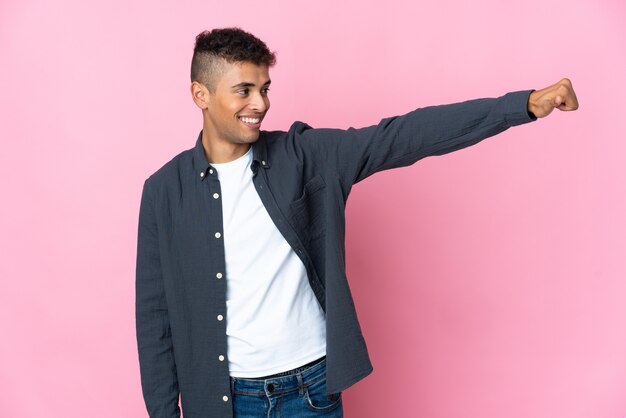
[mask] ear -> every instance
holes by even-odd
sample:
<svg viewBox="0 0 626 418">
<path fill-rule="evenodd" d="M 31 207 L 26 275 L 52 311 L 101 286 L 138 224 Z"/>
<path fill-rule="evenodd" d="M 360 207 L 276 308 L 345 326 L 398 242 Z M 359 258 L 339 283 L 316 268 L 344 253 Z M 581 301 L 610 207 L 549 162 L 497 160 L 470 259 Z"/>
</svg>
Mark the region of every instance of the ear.
<svg viewBox="0 0 626 418">
<path fill-rule="evenodd" d="M 190 88 L 192 96 L 193 102 L 201 109 L 205 110 L 208 106 L 210 98 L 210 95 L 207 88 L 202 84 L 196 81 L 193 81 Z"/>
</svg>

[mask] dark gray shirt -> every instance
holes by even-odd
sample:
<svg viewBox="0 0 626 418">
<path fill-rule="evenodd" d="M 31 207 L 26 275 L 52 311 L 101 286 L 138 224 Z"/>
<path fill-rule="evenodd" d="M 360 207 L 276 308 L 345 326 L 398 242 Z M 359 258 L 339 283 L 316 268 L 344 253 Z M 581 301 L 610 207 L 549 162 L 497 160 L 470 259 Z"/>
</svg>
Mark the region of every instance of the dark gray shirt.
<svg viewBox="0 0 626 418">
<path fill-rule="evenodd" d="M 444 154 L 467 147 L 507 129 L 537 119 L 527 112 L 529 90 L 509 93 L 499 98 L 479 99 L 453 104 L 421 108 L 400 116 L 385 118 L 378 125 L 357 129 L 314 129 L 302 122 L 295 122 L 288 131 L 262 131 L 253 146 L 253 180 L 255 188 L 274 223 L 304 264 L 310 285 L 326 315 L 327 343 L 327 393 L 341 392 L 369 374 L 372 369 L 345 274 L 345 204 L 353 184 L 381 170 L 411 165 L 423 157 Z M 180 153 L 146 180 L 143 189 L 139 218 L 136 282 L 136 326 L 143 395 L 151 418 L 180 417 L 178 399 L 180 394 L 185 418 L 232 417 L 232 408 L 227 353 L 226 273 L 223 238 L 222 207 L 220 184 L 217 174 L 205 157 L 200 134 L 194 148 Z"/>
</svg>

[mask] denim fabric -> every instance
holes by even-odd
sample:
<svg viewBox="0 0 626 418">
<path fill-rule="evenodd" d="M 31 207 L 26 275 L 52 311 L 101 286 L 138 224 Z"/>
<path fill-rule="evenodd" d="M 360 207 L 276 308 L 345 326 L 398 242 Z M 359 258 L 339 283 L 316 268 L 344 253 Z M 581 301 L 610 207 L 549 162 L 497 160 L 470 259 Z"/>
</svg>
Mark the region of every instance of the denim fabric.
<svg viewBox="0 0 626 418">
<path fill-rule="evenodd" d="M 341 393 L 326 395 L 326 363 L 324 359 L 314 365 L 281 377 L 252 379 L 231 377 L 231 391 L 233 395 L 233 409 L 235 418 L 320 418 L 343 418 L 343 413 Z"/>
</svg>

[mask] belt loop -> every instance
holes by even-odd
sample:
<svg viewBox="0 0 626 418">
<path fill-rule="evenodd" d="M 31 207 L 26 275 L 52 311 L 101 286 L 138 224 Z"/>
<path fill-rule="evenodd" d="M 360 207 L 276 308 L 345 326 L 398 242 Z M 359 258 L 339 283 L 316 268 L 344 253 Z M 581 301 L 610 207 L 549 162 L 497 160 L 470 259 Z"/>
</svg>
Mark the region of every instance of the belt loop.
<svg viewBox="0 0 626 418">
<path fill-rule="evenodd" d="M 230 380 L 231 398 L 234 396 L 235 388 L 235 378 L 231 377 Z"/>
<path fill-rule="evenodd" d="M 298 383 L 299 396 L 301 397 L 304 396 L 304 389 L 303 378 L 302 373 L 297 373 L 296 376 Z"/>
</svg>

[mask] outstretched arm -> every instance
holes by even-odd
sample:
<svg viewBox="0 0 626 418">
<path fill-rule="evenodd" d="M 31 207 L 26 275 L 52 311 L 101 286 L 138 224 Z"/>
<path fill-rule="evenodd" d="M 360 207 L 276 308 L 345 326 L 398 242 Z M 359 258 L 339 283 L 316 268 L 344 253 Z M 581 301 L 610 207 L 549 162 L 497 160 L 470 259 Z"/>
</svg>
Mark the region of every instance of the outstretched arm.
<svg viewBox="0 0 626 418">
<path fill-rule="evenodd" d="M 337 174 L 347 191 L 355 183 L 381 170 L 411 165 L 421 158 L 449 153 L 476 144 L 484 139 L 502 132 L 511 127 L 534 121 L 539 117 L 547 116 L 555 107 L 561 110 L 574 110 L 579 106 L 569 80 L 565 79 L 545 89 L 512 92 L 500 97 L 476 99 L 458 103 L 420 108 L 403 115 L 382 119 L 377 125 L 356 129 L 313 129 L 305 124 L 295 125 L 295 134 L 303 139 L 300 144 L 317 148 L 321 159 Z"/>
</svg>

